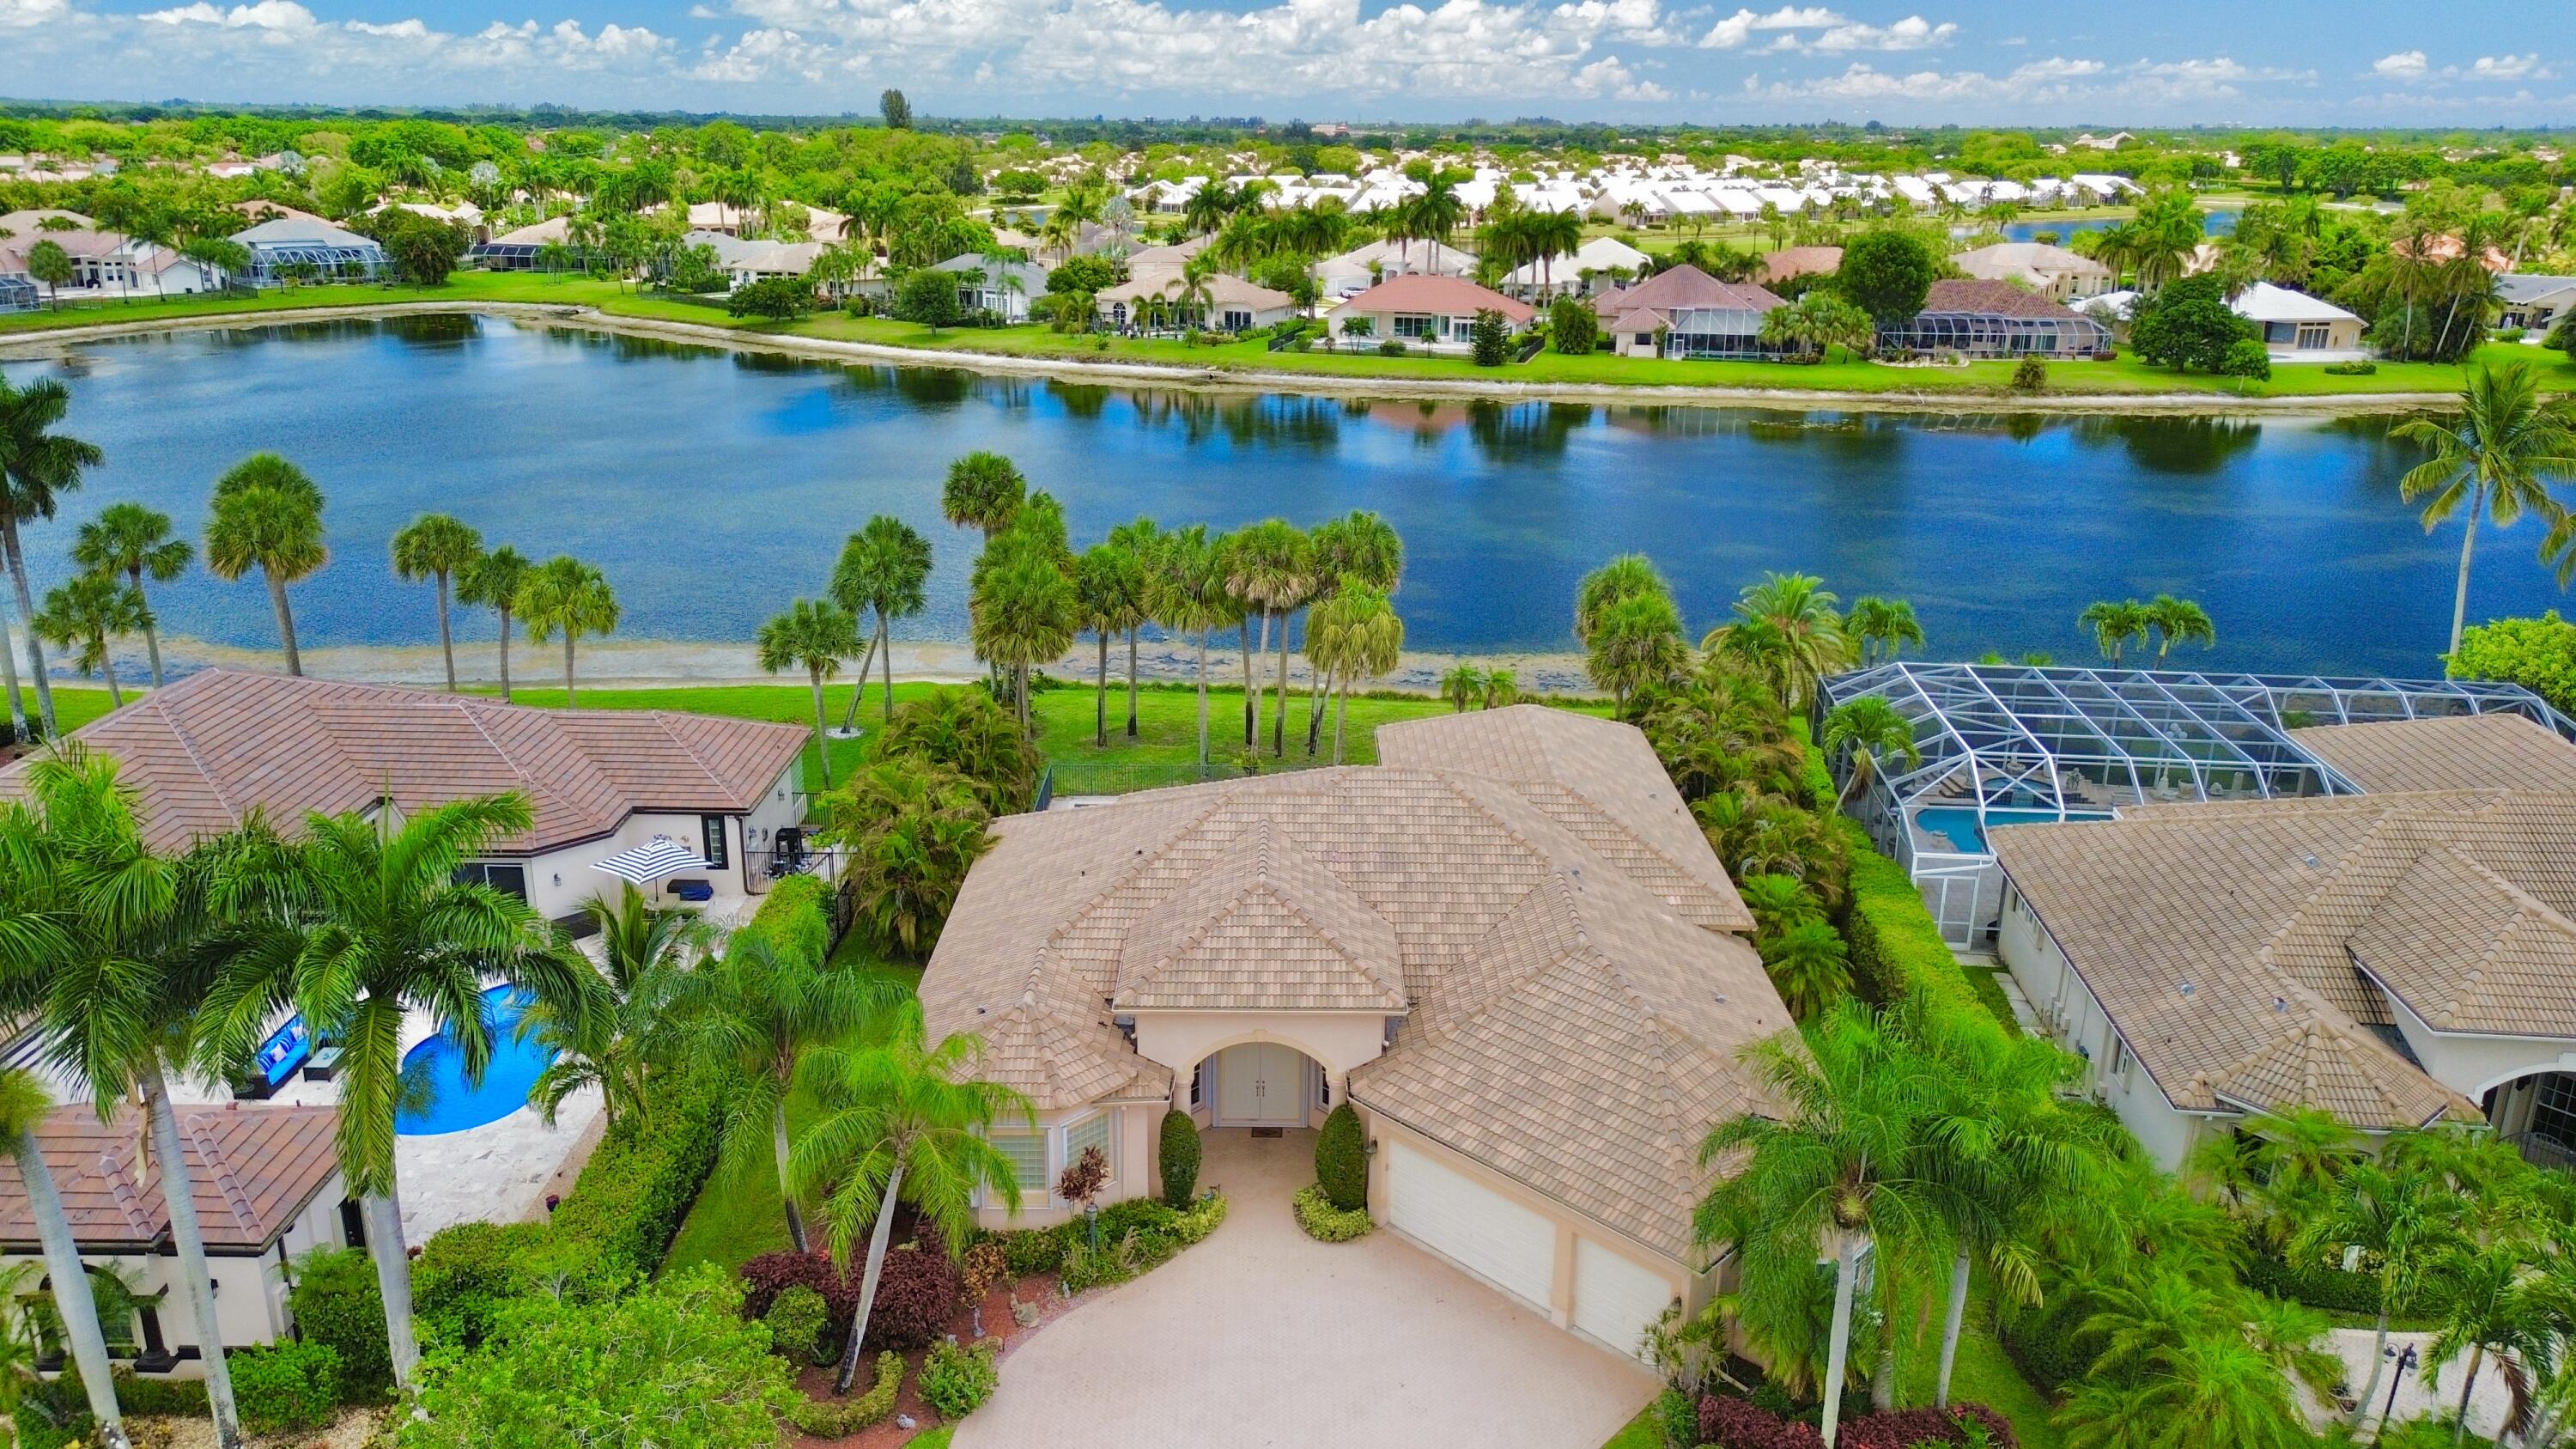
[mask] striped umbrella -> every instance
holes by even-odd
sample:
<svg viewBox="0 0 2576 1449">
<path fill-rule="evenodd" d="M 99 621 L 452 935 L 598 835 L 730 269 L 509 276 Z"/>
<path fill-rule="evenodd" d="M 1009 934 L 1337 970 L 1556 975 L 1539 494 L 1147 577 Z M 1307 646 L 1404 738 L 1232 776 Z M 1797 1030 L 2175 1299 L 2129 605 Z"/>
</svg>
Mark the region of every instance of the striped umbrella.
<svg viewBox="0 0 2576 1449">
<path fill-rule="evenodd" d="M 685 871 L 714 869 L 712 863 L 663 834 L 643 845 L 620 852 L 596 863 L 595 868 L 628 881 L 641 888 Z"/>
</svg>

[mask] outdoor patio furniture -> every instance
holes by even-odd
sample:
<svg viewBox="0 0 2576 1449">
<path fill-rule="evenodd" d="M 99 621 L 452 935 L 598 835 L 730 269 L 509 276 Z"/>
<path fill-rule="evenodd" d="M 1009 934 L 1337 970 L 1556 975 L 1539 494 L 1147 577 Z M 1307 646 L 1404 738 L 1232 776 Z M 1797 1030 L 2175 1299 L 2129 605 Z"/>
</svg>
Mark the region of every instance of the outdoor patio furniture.
<svg viewBox="0 0 2576 1449">
<path fill-rule="evenodd" d="M 668 888 L 673 896 L 682 901 L 695 902 L 706 902 L 712 900 L 713 890 L 709 882 L 697 879 L 676 879 L 669 882 Z"/>
<path fill-rule="evenodd" d="M 333 1045 L 321 1047 L 308 1058 L 302 1070 L 303 1079 L 312 1082 L 329 1082 L 335 1079 L 340 1065 L 341 1049 Z"/>
</svg>

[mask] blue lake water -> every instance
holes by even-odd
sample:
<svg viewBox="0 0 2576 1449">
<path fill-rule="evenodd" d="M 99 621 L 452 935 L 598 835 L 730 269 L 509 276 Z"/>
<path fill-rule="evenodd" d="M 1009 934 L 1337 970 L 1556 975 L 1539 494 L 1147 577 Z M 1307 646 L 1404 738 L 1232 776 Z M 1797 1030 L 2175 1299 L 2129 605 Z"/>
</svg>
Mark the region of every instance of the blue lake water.
<svg viewBox="0 0 2576 1449">
<path fill-rule="evenodd" d="M 2040 231 L 2054 232 L 2061 241 L 2075 233 L 2105 230 L 2124 219 L 2089 218 L 2024 221 L 2016 221 L 1999 228 L 2009 241 L 2024 242 L 2035 240 Z M 2204 234 L 2212 236 L 2232 235 L 2240 213 L 2232 210 L 2212 210 L 2202 212 Z"/>
<path fill-rule="evenodd" d="M 973 448 L 999 449 L 1065 502 L 1078 543 L 1136 514 L 1229 527 L 1275 514 L 1309 525 L 1358 506 L 1383 511 L 1409 546 L 1400 604 L 1413 648 L 1570 649 L 1569 604 L 1581 573 L 1623 549 L 1649 552 L 1673 580 L 1694 628 L 1717 621 L 1738 587 L 1767 568 L 1821 573 L 1841 595 L 1900 594 L 1915 601 L 1936 656 L 2040 650 L 2072 663 L 2092 653 L 2072 621 L 2090 599 L 2176 591 L 2208 606 L 2222 642 L 2189 659 L 2239 669 L 2431 673 L 2447 628 L 2458 530 L 2425 535 L 2395 491 L 2412 451 L 2386 442 L 2384 420 L 1981 417 L 1548 404 L 1446 404 L 1210 394 L 984 377 L 952 370 L 836 366 L 460 317 L 245 328 L 86 344 L 71 361 L 7 362 L 7 376 L 62 375 L 75 393 L 69 429 L 104 446 L 107 463 L 25 538 L 39 589 L 64 577 L 73 528 L 112 500 L 143 499 L 198 534 L 213 478 L 255 449 L 284 451 L 326 489 L 332 564 L 293 592 L 306 645 L 433 642 L 431 592 L 392 579 L 389 535 L 422 510 L 447 510 L 535 558 L 568 551 L 603 566 L 625 605 L 620 638 L 742 641 L 791 598 L 820 591 L 843 537 L 880 510 L 905 517 L 935 544 L 930 607 L 909 636 L 960 639 L 973 538 L 940 520 L 938 486 L 948 460 Z M 198 570 L 154 593 L 169 633 L 267 648 L 272 618 L 256 579 L 226 585 Z M 2481 536 L 2472 617 L 2554 608 L 2561 600 L 2529 525 Z M 460 637 L 489 639 L 491 617 L 466 610 Z"/>
</svg>

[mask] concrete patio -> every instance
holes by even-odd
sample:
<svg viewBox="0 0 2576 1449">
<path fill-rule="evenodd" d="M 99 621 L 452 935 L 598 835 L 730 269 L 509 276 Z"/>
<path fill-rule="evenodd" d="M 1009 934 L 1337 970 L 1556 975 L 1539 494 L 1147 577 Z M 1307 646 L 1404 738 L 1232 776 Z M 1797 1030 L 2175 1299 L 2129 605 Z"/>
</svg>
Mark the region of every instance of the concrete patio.
<svg viewBox="0 0 2576 1449">
<path fill-rule="evenodd" d="M 1039 1441 L 1061 1449 L 1132 1449 L 1145 1444 L 1415 1449 L 1426 1444 L 1476 1445 L 1478 1449 L 1595 1449 L 1637 1413 L 1659 1386 L 1643 1367 L 1584 1342 L 1383 1229 L 1353 1244 L 1320 1245 L 1297 1229 L 1287 1200 L 1313 1176 L 1313 1132 L 1257 1141 L 1240 1129 L 1208 1131 L 1201 1182 L 1230 1199 L 1229 1218 L 1216 1234 L 1145 1277 L 1082 1304 L 1005 1359 L 996 1397 L 958 1427 L 954 1449 L 1009 1449 Z"/>
</svg>

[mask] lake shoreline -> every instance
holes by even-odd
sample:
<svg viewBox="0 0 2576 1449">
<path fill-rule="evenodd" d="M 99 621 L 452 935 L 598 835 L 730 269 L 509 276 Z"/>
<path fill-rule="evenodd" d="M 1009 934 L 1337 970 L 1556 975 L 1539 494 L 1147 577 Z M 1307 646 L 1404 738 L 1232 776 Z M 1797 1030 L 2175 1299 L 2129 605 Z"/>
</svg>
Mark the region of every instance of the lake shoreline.
<svg viewBox="0 0 2576 1449">
<path fill-rule="evenodd" d="M 951 369 L 994 375 L 1142 385 L 1198 392 L 1304 395 L 1405 401 L 1535 401 L 1630 406 L 1681 406 L 1989 416 L 2008 414 L 2142 414 L 2172 416 L 2329 417 L 2396 414 L 2455 404 L 2448 393 L 2369 393 L 2233 398 L 2202 393 L 2017 394 L 1887 393 L 1713 386 L 1546 383 L 1194 368 L 1131 360 L 1093 362 L 1061 356 L 1032 357 L 811 337 L 612 314 L 584 304 L 457 299 L 167 317 L 0 334 L 0 356 L 18 359 L 55 355 L 84 341 L 179 331 L 278 327 L 318 321 L 374 320 L 413 315 L 474 314 L 730 350 L 760 352 L 818 360 Z"/>
</svg>

